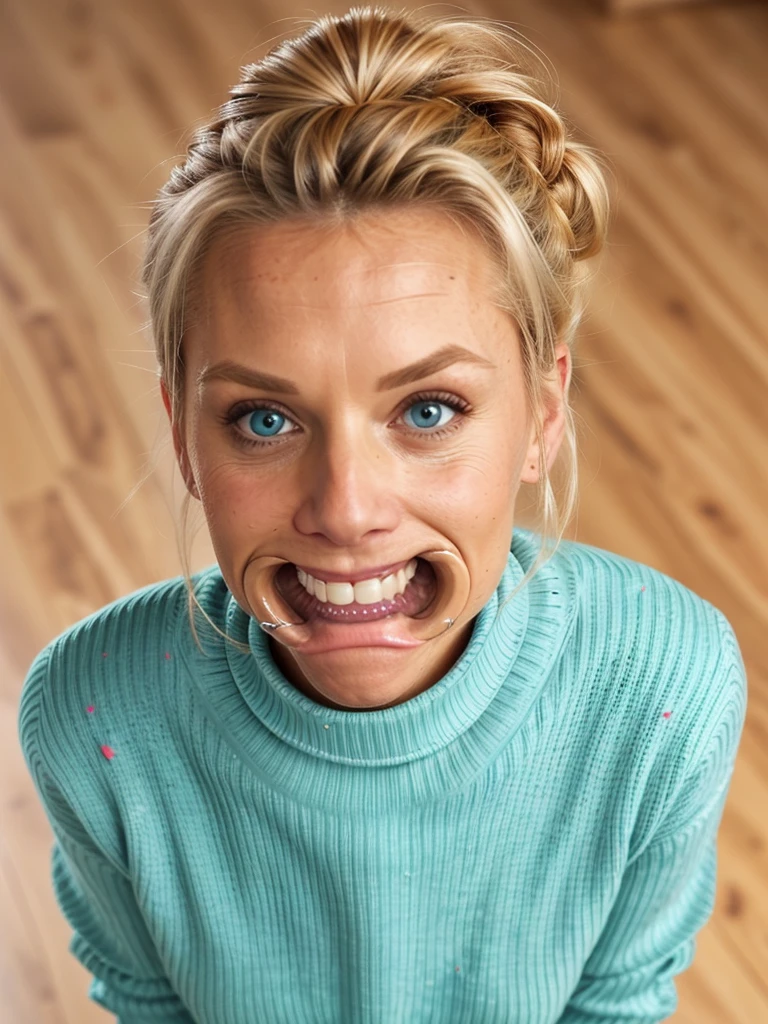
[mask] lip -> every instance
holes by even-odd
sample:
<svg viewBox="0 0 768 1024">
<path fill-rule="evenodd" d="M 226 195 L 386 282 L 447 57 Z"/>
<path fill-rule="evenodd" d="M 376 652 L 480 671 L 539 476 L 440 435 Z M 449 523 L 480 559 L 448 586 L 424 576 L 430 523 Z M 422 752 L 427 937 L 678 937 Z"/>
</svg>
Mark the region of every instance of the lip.
<svg viewBox="0 0 768 1024">
<path fill-rule="evenodd" d="M 304 655 L 325 654 L 341 650 L 365 647 L 410 649 L 420 646 L 420 642 L 410 637 L 407 631 L 407 617 L 399 613 L 388 617 L 369 622 L 362 622 L 353 624 L 316 620 L 311 638 L 303 644 L 301 650 Z"/>
<path fill-rule="evenodd" d="M 408 565 L 413 558 L 409 558 L 396 563 L 348 573 L 335 573 L 320 569 L 294 563 L 301 570 L 324 582 L 356 582 L 368 579 L 386 576 Z"/>
</svg>

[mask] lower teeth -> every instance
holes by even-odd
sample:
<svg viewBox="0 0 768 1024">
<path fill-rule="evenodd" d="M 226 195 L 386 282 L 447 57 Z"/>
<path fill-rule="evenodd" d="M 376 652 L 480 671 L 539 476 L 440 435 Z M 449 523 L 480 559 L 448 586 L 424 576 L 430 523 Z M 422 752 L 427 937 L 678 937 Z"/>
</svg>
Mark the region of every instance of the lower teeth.
<svg viewBox="0 0 768 1024">
<path fill-rule="evenodd" d="M 347 611 L 338 611 L 332 610 L 339 606 L 330 605 L 326 603 L 322 605 L 324 611 L 329 611 L 331 615 L 340 618 L 366 618 L 373 614 L 378 614 L 386 610 L 386 606 L 380 606 L 372 605 L 364 609 L 351 609 Z"/>
</svg>

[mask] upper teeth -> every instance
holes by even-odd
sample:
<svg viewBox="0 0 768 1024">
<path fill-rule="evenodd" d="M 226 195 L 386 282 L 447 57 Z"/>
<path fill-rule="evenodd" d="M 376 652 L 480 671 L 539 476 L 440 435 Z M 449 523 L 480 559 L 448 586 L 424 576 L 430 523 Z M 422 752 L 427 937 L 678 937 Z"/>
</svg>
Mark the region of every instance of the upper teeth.
<svg viewBox="0 0 768 1024">
<path fill-rule="evenodd" d="M 362 604 L 371 604 L 384 600 L 390 600 L 405 590 L 407 584 L 416 571 L 418 559 L 414 558 L 406 566 L 382 579 L 373 578 L 355 582 L 335 582 L 327 583 L 314 577 L 297 567 L 298 579 L 307 591 L 321 601 L 339 605 L 345 605 L 355 602 Z"/>
</svg>

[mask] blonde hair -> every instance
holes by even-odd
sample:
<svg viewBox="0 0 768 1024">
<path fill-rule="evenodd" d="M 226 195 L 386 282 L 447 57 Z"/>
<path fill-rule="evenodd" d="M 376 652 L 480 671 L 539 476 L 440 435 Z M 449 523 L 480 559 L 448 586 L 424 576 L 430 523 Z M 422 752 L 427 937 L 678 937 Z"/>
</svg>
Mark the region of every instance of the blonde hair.
<svg viewBox="0 0 768 1024">
<path fill-rule="evenodd" d="M 378 6 L 352 7 L 344 16 L 322 15 L 299 35 L 276 44 L 260 61 L 248 65 L 213 119 L 196 129 L 183 164 L 174 168 L 153 203 L 141 276 L 146 292 L 160 375 L 169 392 L 172 420 L 184 435 L 184 369 L 182 339 L 200 289 L 195 286 L 212 241 L 227 232 L 297 217 L 340 224 L 364 212 L 396 207 L 438 208 L 461 226 L 479 232 L 498 271 L 497 303 L 513 317 L 519 331 L 526 396 L 535 421 L 540 455 L 538 494 L 543 545 L 509 600 L 556 550 L 577 502 L 577 444 L 573 413 L 565 395 L 567 475 L 564 504 L 558 508 L 548 474 L 542 427 L 546 382 L 556 380 L 555 344 L 564 341 L 571 347 L 585 308 L 586 260 L 600 251 L 606 238 L 610 201 L 599 152 L 570 138 L 565 118 L 542 98 L 540 80 L 524 70 L 525 46 L 504 23 L 469 17 L 443 17 Z M 196 641 L 193 604 L 223 637 L 197 600 L 190 578 L 187 529 L 190 492 L 185 493 L 182 510 L 184 543 L 179 550 L 188 592 L 188 611 Z"/>
</svg>

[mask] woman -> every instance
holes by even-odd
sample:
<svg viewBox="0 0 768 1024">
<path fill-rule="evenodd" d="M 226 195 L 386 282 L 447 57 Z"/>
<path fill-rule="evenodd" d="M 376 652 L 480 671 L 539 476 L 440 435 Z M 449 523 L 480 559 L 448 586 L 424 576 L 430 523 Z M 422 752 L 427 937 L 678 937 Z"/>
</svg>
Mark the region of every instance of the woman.
<svg viewBox="0 0 768 1024">
<path fill-rule="evenodd" d="M 124 1022 L 347 1024 L 658 1021 L 676 1007 L 675 975 L 687 967 L 713 906 L 717 835 L 745 713 L 746 681 L 738 643 L 724 614 L 678 582 L 647 566 L 561 537 L 576 500 L 574 422 L 568 402 L 572 346 L 584 305 L 585 259 L 601 250 L 609 202 L 598 156 L 569 138 L 563 120 L 520 69 L 520 44 L 496 24 L 356 7 L 343 17 L 324 17 L 253 65 L 162 189 L 151 219 L 144 271 L 164 403 L 187 493 L 204 508 L 218 564 L 143 588 L 75 624 L 38 654 L 26 679 L 18 719 L 23 750 L 54 831 L 53 880 L 62 909 L 75 931 L 70 950 L 95 975 L 89 995 Z M 542 534 L 513 526 L 516 497 L 523 482 L 539 488 Z M 570 461 L 565 504 L 556 506 L 549 473 L 561 447 Z"/>
</svg>

